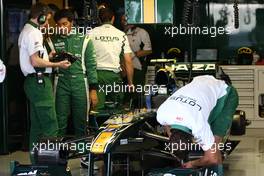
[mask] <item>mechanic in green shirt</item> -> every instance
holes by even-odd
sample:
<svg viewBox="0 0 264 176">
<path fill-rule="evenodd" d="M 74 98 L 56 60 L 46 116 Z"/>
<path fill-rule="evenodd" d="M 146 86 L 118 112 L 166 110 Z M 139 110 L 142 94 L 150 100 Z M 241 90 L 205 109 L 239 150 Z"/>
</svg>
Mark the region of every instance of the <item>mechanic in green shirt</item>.
<svg viewBox="0 0 264 176">
<path fill-rule="evenodd" d="M 69 114 L 71 113 L 73 120 L 75 135 L 78 136 L 83 136 L 84 134 L 86 122 L 88 119 L 90 105 L 91 103 L 92 109 L 97 103 L 97 84 L 96 59 L 95 61 L 96 56 L 93 44 L 89 37 L 83 34 L 77 33 L 77 31 L 73 26 L 74 15 L 69 9 L 62 9 L 55 13 L 54 19 L 59 28 L 56 35 L 54 35 L 46 40 L 46 46 L 50 51 L 55 50 L 55 53 L 68 52 L 81 59 L 76 61 L 67 69 L 58 69 L 58 73 L 55 79 L 56 108 L 59 130 L 59 136 L 65 135 L 67 127 Z"/>
</svg>

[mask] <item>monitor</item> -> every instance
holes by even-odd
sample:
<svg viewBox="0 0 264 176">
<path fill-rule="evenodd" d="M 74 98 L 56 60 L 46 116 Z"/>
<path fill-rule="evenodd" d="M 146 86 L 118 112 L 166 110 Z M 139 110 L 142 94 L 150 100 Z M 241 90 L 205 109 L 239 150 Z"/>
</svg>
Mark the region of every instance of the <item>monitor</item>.
<svg viewBox="0 0 264 176">
<path fill-rule="evenodd" d="M 196 61 L 217 61 L 217 49 L 197 49 L 196 52 Z"/>
</svg>

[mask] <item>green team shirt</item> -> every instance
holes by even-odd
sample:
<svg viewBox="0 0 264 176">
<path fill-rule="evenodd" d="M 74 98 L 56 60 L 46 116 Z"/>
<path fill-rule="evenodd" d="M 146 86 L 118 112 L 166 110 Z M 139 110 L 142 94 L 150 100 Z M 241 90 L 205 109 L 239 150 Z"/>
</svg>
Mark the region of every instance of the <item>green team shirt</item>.
<svg viewBox="0 0 264 176">
<path fill-rule="evenodd" d="M 63 51 L 68 52 L 76 56 L 77 57 L 81 58 L 82 61 L 77 61 L 72 64 L 68 69 L 65 69 L 59 68 L 59 74 L 70 75 L 86 74 L 88 79 L 88 81 L 90 88 L 96 88 L 98 83 L 97 79 L 96 64 L 96 56 L 94 47 L 92 42 L 88 36 L 84 36 L 79 34 L 71 34 L 67 36 L 61 35 L 56 35 L 52 36 L 45 41 L 45 45 L 49 53 L 53 50 L 54 50 L 58 53 Z"/>
</svg>

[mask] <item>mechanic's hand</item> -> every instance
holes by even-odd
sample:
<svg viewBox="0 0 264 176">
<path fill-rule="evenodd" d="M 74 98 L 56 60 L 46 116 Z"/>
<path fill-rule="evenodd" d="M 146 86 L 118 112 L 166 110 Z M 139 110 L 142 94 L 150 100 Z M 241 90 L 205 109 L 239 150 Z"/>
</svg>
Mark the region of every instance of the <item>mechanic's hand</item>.
<svg viewBox="0 0 264 176">
<path fill-rule="evenodd" d="M 60 61 L 58 64 L 60 68 L 66 69 L 71 66 L 71 63 L 67 60 L 63 60 L 65 61 Z"/>
<path fill-rule="evenodd" d="M 139 56 L 140 51 L 136 51 L 135 54 L 136 57 L 140 57 Z"/>
<path fill-rule="evenodd" d="M 171 130 L 170 132 L 171 129 L 169 125 L 164 125 L 164 130 L 168 137 L 170 138 L 171 134 Z"/>
<path fill-rule="evenodd" d="M 93 90 L 93 89 L 89 91 L 89 99 L 91 104 L 91 108 L 94 109 L 96 106 L 98 102 L 98 99 L 96 90 Z"/>
<path fill-rule="evenodd" d="M 187 162 L 183 164 L 182 165 L 183 168 L 194 168 L 194 166 L 193 166 L 191 161 L 190 161 L 188 162 Z"/>
<path fill-rule="evenodd" d="M 51 59 L 56 55 L 56 51 L 52 50 L 49 54 L 49 58 Z"/>
</svg>

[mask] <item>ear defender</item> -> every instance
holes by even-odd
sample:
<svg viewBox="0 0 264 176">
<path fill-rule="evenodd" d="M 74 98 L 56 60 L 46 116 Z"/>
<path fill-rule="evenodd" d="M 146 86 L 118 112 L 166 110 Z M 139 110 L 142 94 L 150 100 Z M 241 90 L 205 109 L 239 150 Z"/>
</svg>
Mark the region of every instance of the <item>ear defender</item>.
<svg viewBox="0 0 264 176">
<path fill-rule="evenodd" d="M 45 24 L 47 16 L 46 18 L 46 15 L 42 14 L 40 15 L 39 16 L 37 20 L 39 25 L 41 25 Z"/>
</svg>

